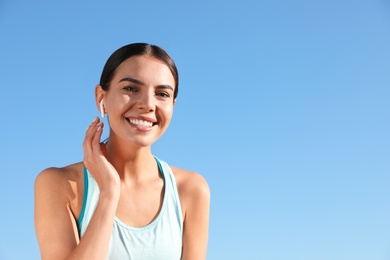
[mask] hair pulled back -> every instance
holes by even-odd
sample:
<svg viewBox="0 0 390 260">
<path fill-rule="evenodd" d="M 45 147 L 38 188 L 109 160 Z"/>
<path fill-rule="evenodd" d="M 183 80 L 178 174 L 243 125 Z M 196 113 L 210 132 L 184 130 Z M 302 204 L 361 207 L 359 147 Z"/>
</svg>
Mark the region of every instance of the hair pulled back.
<svg viewBox="0 0 390 260">
<path fill-rule="evenodd" d="M 179 79 L 178 72 L 177 68 L 173 60 L 166 51 L 159 47 L 158 46 L 146 43 L 133 43 L 124 46 L 115 51 L 108 59 L 103 69 L 100 80 L 100 84 L 103 90 L 107 91 L 109 89 L 111 81 L 114 76 L 117 69 L 120 64 L 129 58 L 133 56 L 142 55 L 146 55 L 157 59 L 163 62 L 170 70 L 174 78 L 175 82 L 174 99 L 176 99 L 178 92 Z"/>
</svg>

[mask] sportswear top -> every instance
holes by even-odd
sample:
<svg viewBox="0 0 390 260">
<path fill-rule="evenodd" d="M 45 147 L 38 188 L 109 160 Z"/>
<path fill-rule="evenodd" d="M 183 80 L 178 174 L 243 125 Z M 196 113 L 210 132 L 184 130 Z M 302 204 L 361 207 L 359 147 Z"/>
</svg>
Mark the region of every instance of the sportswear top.
<svg viewBox="0 0 390 260">
<path fill-rule="evenodd" d="M 142 260 L 157 259 L 172 260 L 181 258 L 182 248 L 183 220 L 175 178 L 170 167 L 163 161 L 155 158 L 164 181 L 164 196 L 161 209 L 157 217 L 149 224 L 143 227 L 138 228 L 129 226 L 116 217 L 114 219 L 109 247 L 107 259 L 112 260 L 118 260 L 131 259 Z M 84 166 L 84 193 L 82 209 L 80 216 L 77 222 L 79 234 L 81 239 L 85 232 L 97 205 L 100 191 L 96 181 Z"/>
</svg>

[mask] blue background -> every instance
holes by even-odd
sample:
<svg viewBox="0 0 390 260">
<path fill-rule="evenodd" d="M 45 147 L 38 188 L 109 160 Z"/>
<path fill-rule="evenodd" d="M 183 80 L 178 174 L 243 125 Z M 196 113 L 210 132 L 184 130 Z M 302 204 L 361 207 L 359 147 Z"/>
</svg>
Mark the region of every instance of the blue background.
<svg viewBox="0 0 390 260">
<path fill-rule="evenodd" d="M 131 1 L 127 0 L 95 1 L 1 0 L 0 5 L 1 142 L 0 149 L 1 186 L 0 191 L 0 259 L 40 259 L 33 223 L 33 185 L 36 175 L 45 168 L 52 166 L 64 166 L 83 159 L 82 144 L 86 128 L 98 113 L 93 94 L 105 61 L 115 49 L 132 42 L 148 42 L 159 45 L 168 51 L 177 63 L 180 75 L 180 89 L 172 123 L 166 134 L 152 147 L 155 154 L 173 165 L 201 173 L 209 182 L 212 196 L 208 259 L 331 260 L 359 260 L 390 259 L 390 175 L 390 2 L 383 0 L 309 0 L 171 1 Z"/>
</svg>

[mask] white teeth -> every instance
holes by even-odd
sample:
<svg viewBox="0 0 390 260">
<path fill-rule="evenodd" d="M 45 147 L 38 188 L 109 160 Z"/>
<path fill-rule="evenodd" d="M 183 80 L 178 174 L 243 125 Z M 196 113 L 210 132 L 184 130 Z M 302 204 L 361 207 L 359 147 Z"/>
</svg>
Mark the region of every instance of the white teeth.
<svg viewBox="0 0 390 260">
<path fill-rule="evenodd" d="M 154 124 L 152 122 L 144 121 L 145 120 L 134 119 L 130 119 L 130 122 L 133 124 L 145 127 L 150 127 Z"/>
</svg>

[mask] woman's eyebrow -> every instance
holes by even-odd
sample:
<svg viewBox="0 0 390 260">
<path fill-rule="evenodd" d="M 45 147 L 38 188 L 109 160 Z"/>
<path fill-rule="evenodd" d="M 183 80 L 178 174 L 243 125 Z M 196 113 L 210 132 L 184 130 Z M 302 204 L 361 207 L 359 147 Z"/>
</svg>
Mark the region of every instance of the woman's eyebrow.
<svg viewBox="0 0 390 260">
<path fill-rule="evenodd" d="M 141 85 L 145 85 L 142 81 L 129 77 L 124 77 L 126 78 L 122 78 L 119 82 L 127 81 L 137 84 Z"/>
<path fill-rule="evenodd" d="M 144 85 L 146 84 L 141 81 L 130 77 L 124 77 L 126 78 L 122 78 L 119 82 L 123 82 L 126 81 L 134 83 L 140 85 Z M 169 89 L 173 91 L 174 91 L 173 87 L 169 85 L 159 85 L 154 88 Z"/>
<path fill-rule="evenodd" d="M 173 87 L 169 85 L 159 85 L 154 88 L 165 89 L 171 89 L 169 90 L 174 91 Z"/>
</svg>

